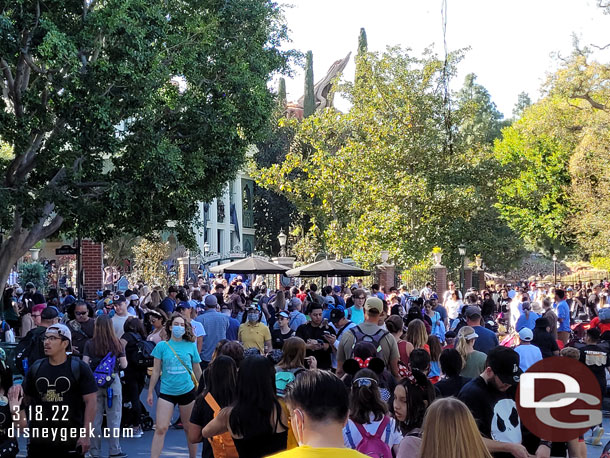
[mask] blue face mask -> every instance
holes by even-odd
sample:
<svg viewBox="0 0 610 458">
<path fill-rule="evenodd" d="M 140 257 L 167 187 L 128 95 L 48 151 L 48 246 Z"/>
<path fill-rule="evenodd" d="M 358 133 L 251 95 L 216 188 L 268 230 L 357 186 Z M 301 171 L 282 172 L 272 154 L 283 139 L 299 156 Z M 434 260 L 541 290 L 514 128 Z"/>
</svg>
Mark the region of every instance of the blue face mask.
<svg viewBox="0 0 610 458">
<path fill-rule="evenodd" d="M 173 325 L 172 328 L 172 336 L 177 338 L 181 338 L 185 333 L 185 327 L 177 325 Z"/>
<path fill-rule="evenodd" d="M 248 321 L 253 322 L 254 322 L 258 321 L 259 315 L 257 312 L 255 313 L 248 313 L 247 317 Z"/>
</svg>

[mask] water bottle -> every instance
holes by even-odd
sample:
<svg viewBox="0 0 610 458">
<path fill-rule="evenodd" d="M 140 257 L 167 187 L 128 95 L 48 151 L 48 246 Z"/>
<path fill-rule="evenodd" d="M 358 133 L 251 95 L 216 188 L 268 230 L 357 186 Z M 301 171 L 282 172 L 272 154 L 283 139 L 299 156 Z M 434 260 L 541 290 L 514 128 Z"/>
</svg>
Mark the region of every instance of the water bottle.
<svg viewBox="0 0 610 458">
<path fill-rule="evenodd" d="M 27 374 L 29 368 L 28 359 L 27 357 L 22 360 L 22 365 L 24 370 L 24 374 Z"/>
<path fill-rule="evenodd" d="M 113 407 L 112 406 L 112 403 L 113 391 L 112 387 L 108 387 L 107 389 L 108 407 L 109 408 Z"/>
</svg>

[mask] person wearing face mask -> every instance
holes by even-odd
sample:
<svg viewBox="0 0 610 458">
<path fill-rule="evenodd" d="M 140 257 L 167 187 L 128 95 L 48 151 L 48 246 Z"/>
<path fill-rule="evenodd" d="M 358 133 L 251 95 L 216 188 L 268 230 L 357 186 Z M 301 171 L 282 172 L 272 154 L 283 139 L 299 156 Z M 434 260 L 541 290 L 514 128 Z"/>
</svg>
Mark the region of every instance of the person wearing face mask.
<svg viewBox="0 0 610 458">
<path fill-rule="evenodd" d="M 317 370 L 308 370 L 287 387 L 285 401 L 291 413 L 291 426 L 299 447 L 272 455 L 271 458 L 361 458 L 365 456 L 359 452 L 345 447 L 343 435 L 343 428 L 347 421 L 349 400 L 348 391 L 344 383 L 336 376 L 330 372 Z"/>
<path fill-rule="evenodd" d="M 189 431 L 191 414 L 196 396 L 197 388 L 195 381 L 199 380 L 201 376 L 200 359 L 192 329 L 180 314 L 174 313 L 167 322 L 165 331 L 169 339 L 161 342 L 156 345 L 152 353 L 154 360 L 153 372 L 150 380 L 147 401 L 148 405 L 152 407 L 154 388 L 160 378 L 161 382 L 160 393 L 157 403 L 156 414 L 156 425 L 151 448 L 151 457 L 156 458 L 160 457 L 163 448 L 165 436 L 169 427 L 172 415 L 176 404 L 178 404 L 181 418 L 185 433 Z M 195 458 L 197 451 L 197 444 L 190 444 L 187 433 L 187 442 L 189 450 L 189 458 Z"/>
<path fill-rule="evenodd" d="M 264 354 L 271 350 L 271 334 L 268 327 L 261 322 L 261 313 L 256 306 L 251 305 L 245 309 L 247 310 L 245 316 L 246 320 L 239 328 L 238 335 L 238 339 L 246 349 L 251 348 L 257 348 L 261 354 Z"/>
</svg>

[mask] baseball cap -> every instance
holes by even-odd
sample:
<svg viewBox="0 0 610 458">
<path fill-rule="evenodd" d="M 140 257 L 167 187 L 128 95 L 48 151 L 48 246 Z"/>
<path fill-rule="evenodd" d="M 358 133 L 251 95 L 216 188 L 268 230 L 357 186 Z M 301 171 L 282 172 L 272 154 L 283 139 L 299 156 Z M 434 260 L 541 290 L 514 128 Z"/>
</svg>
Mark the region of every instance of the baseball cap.
<svg viewBox="0 0 610 458">
<path fill-rule="evenodd" d="M 522 372 L 519 366 L 520 359 L 519 354 L 512 349 L 507 347 L 498 346 L 488 352 L 487 364 L 503 383 L 514 385 L 518 384 Z"/>
<path fill-rule="evenodd" d="M 251 304 L 246 307 L 246 311 L 257 311 L 259 310 L 257 306 L 253 304 Z"/>
<path fill-rule="evenodd" d="M 298 297 L 295 297 L 291 298 L 288 304 L 288 309 L 289 311 L 293 311 L 296 310 L 296 306 L 297 307 L 303 304 L 302 303 L 301 299 L 297 298 Z"/>
<path fill-rule="evenodd" d="M 375 310 L 379 313 L 383 313 L 383 304 L 382 300 L 377 297 L 373 296 L 367 298 L 364 307 L 365 311 L 368 310 Z"/>
<path fill-rule="evenodd" d="M 71 342 L 71 332 L 67 326 L 63 324 L 58 323 L 48 327 L 46 331 L 45 330 L 45 334 L 55 334 L 65 338 Z"/>
<path fill-rule="evenodd" d="M 533 332 L 529 328 L 525 327 L 518 332 L 520 340 L 525 341 L 531 341 L 533 338 Z"/>
<path fill-rule="evenodd" d="M 210 294 L 206 296 L 204 300 L 204 305 L 207 307 L 211 307 L 209 308 L 216 307 L 218 304 L 218 300 L 216 296 L 211 294 Z"/>
<path fill-rule="evenodd" d="M 289 318 L 290 318 L 290 317 L 289 313 L 285 311 L 282 311 L 278 313 L 278 317 Z M 331 315 L 332 317 L 332 312 Z"/>
<path fill-rule="evenodd" d="M 45 307 L 41 312 L 41 319 L 44 320 L 49 320 L 57 318 L 59 315 L 57 308 L 53 307 Z"/>
<path fill-rule="evenodd" d="M 27 282 L 25 286 L 26 289 L 30 289 L 35 288 L 35 287 L 34 283 L 30 282 Z"/>
<path fill-rule="evenodd" d="M 189 309 L 191 308 L 191 304 L 185 301 L 179 302 L 176 308 L 178 309 L 180 308 L 185 309 Z"/>
<path fill-rule="evenodd" d="M 132 294 L 129 299 L 131 301 L 135 301 L 139 300 L 139 296 L 136 294 Z"/>
<path fill-rule="evenodd" d="M 126 302 L 126 298 L 124 295 L 120 294 L 113 296 L 113 303 L 117 303 Z"/>
<path fill-rule="evenodd" d="M 341 286 L 337 285 L 336 284 L 333 288 L 333 291 L 336 293 L 340 293 L 341 291 Z"/>
<path fill-rule="evenodd" d="M 335 304 L 335 299 L 331 296 L 325 296 L 324 300 L 325 302 L 325 304 L 332 305 L 334 306 Z"/>
<path fill-rule="evenodd" d="M 330 321 L 333 323 L 338 323 L 341 319 L 345 317 L 345 313 L 343 309 L 332 309 L 330 313 Z"/>
<path fill-rule="evenodd" d="M 478 316 L 480 317 L 481 315 L 481 311 L 479 307 L 477 306 L 470 306 L 466 308 L 465 314 L 467 318 L 472 318 Z"/>
</svg>

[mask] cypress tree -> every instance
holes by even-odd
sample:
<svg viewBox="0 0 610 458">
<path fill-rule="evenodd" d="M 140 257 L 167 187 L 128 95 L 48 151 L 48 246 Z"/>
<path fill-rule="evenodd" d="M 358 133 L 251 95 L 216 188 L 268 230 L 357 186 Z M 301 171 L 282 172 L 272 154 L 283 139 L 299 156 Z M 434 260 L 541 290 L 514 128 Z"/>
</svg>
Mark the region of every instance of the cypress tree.
<svg viewBox="0 0 610 458">
<path fill-rule="evenodd" d="M 358 51 L 356 55 L 355 62 L 356 66 L 355 73 L 355 80 L 356 92 L 358 95 L 360 89 L 362 89 L 366 76 L 367 72 L 367 68 L 366 55 L 368 51 L 367 35 L 365 29 L 361 27 L 360 34 L 358 40 Z"/>
<path fill-rule="evenodd" d="M 312 51 L 308 51 L 306 55 L 305 83 L 304 90 L 304 100 L 303 104 L 304 112 L 304 117 L 307 117 L 311 115 L 315 112 L 316 107 L 314 91 L 313 63 Z"/>
<path fill-rule="evenodd" d="M 360 28 L 360 34 L 358 40 L 358 51 L 357 56 L 359 57 L 363 55 L 368 52 L 368 48 L 367 37 L 366 32 L 364 28 Z"/>
<path fill-rule="evenodd" d="M 279 106 L 285 107 L 287 102 L 286 87 L 286 83 L 284 78 L 283 77 L 279 79 L 277 98 Z"/>
</svg>

